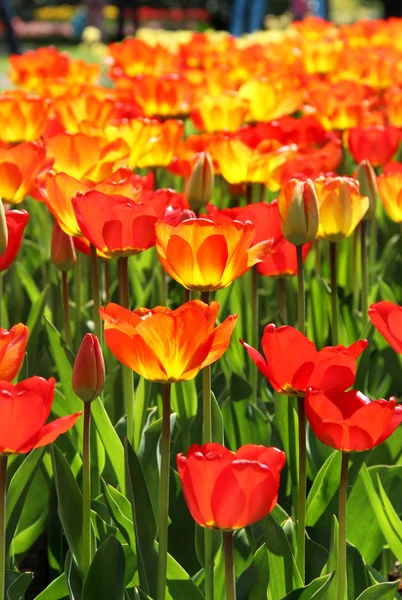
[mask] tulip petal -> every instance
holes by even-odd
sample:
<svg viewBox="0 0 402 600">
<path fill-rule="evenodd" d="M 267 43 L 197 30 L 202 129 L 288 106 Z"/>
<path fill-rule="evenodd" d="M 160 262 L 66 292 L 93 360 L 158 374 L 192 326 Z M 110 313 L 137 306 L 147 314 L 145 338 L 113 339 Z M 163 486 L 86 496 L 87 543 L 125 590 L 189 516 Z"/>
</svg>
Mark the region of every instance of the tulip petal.
<svg viewBox="0 0 402 600">
<path fill-rule="evenodd" d="M 395 351 L 402 354 L 402 333 L 399 328 L 400 324 L 399 318 L 396 316 L 392 318 L 395 320 L 396 328 L 395 333 L 389 322 L 390 315 L 394 313 L 394 311 L 402 312 L 402 307 L 388 301 L 382 301 L 376 304 L 372 304 L 369 309 L 369 317 L 373 325 L 391 346 Z"/>
<path fill-rule="evenodd" d="M 240 342 L 246 350 L 253 361 L 262 374 L 269 380 L 276 390 L 274 383 L 272 383 L 271 374 L 267 363 L 263 356 L 255 349 L 242 340 Z"/>
<path fill-rule="evenodd" d="M 199 508 L 196 493 L 195 495 L 192 479 L 187 464 L 187 459 L 180 453 L 177 457 L 177 466 L 182 485 L 182 488 L 186 503 L 193 518 L 199 525 L 205 527 L 207 524 Z"/>
<path fill-rule="evenodd" d="M 21 323 L 12 327 L 9 332 L 0 329 L 0 380 L 12 381 L 17 374 L 23 361 L 28 335 L 28 328 Z"/>
<path fill-rule="evenodd" d="M 38 432 L 41 430 L 48 416 L 49 412 L 48 408 L 41 397 L 33 392 L 25 391 L 17 392 L 12 384 L 6 384 L 6 382 L 2 382 L 0 393 L 0 439 L 1 441 L 0 452 L 18 452 L 20 447 L 24 445 L 27 439 L 31 439 L 33 436 L 37 439 Z"/>
<path fill-rule="evenodd" d="M 213 289 L 220 285 L 221 280 L 227 264 L 228 256 L 228 250 L 226 240 L 224 235 L 211 235 L 203 241 L 198 250 L 196 256 L 196 262 L 199 272 L 199 280 L 202 281 L 202 286 L 206 289 Z"/>
<path fill-rule="evenodd" d="M 75 423 L 77 419 L 81 416 L 82 412 L 80 412 L 57 419 L 46 425 L 39 431 L 38 436 L 38 440 L 34 447 L 37 448 L 42 447 L 51 443 L 55 441 L 60 435 L 64 433 L 72 427 Z M 19 450 L 24 452 L 28 450 Z"/>
<path fill-rule="evenodd" d="M 168 242 L 166 254 L 166 262 L 169 266 L 167 270 L 170 275 L 185 287 L 191 287 L 194 277 L 194 260 L 193 251 L 189 243 L 178 235 L 172 235 Z"/>
</svg>

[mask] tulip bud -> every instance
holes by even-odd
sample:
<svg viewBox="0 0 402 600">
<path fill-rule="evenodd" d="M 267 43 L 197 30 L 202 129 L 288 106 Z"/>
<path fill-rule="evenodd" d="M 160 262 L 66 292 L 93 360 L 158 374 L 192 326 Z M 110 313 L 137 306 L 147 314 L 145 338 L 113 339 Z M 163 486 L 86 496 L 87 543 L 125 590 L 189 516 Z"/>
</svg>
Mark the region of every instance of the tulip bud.
<svg viewBox="0 0 402 600">
<path fill-rule="evenodd" d="M 359 183 L 360 189 L 360 195 L 368 197 L 369 201 L 369 207 L 364 217 L 364 220 L 371 220 L 375 217 L 378 193 L 375 171 L 369 161 L 363 160 L 359 165 L 357 170 L 356 177 Z"/>
<path fill-rule="evenodd" d="M 105 379 L 105 366 L 102 351 L 97 337 L 89 333 L 83 339 L 74 364 L 72 376 L 72 386 L 75 393 L 84 403 L 91 402 L 97 398 L 101 393 L 104 387 Z"/>
<path fill-rule="evenodd" d="M 0 199 L 0 256 L 3 255 L 7 248 L 8 244 L 8 230 L 3 202 Z"/>
<path fill-rule="evenodd" d="M 72 237 L 66 234 L 60 227 L 57 221 L 55 221 L 52 235 L 51 248 L 51 259 L 54 265 L 61 271 L 67 271 L 71 269 L 76 261 L 76 255 Z"/>
<path fill-rule="evenodd" d="M 212 160 L 210 154 L 207 152 L 200 152 L 186 185 L 185 195 L 189 205 L 193 211 L 198 212 L 201 208 L 206 206 L 210 201 L 212 197 L 214 188 L 214 172 Z"/>
<path fill-rule="evenodd" d="M 314 184 L 309 178 L 302 182 L 292 178 L 283 188 L 278 198 L 278 204 L 280 215 L 282 234 L 288 241 L 294 245 L 302 245 L 314 240 L 318 231 L 319 221 L 319 211 L 317 195 Z"/>
</svg>

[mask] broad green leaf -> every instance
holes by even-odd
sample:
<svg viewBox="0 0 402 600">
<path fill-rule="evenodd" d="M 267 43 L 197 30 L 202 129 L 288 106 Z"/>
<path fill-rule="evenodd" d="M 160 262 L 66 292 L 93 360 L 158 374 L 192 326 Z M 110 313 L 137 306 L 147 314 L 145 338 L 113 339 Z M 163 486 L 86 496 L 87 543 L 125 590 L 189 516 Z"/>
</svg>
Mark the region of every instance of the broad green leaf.
<svg viewBox="0 0 402 600">
<path fill-rule="evenodd" d="M 339 483 L 341 460 L 341 453 L 335 449 L 324 464 L 315 478 L 307 499 L 306 522 L 307 526 L 314 526 L 325 511 L 339 488 Z"/>
<path fill-rule="evenodd" d="M 125 584 L 125 556 L 121 543 L 113 536 L 109 536 L 98 549 L 93 559 L 83 586 L 82 600 L 122 600 L 124 594 Z"/>
<path fill-rule="evenodd" d="M 124 496 L 110 485 L 102 480 L 102 486 L 103 494 L 113 520 L 130 546 L 133 552 L 135 552 L 135 546 L 134 527 L 132 519 L 132 511 L 130 503 L 125 496 Z"/>
<path fill-rule="evenodd" d="M 36 596 L 35 600 L 63 600 L 68 594 L 68 588 L 66 579 L 66 575 L 63 573 L 54 580 L 37 596 Z"/>
<path fill-rule="evenodd" d="M 42 326 L 43 315 L 44 315 L 46 308 L 46 304 L 48 296 L 48 286 L 46 286 L 41 293 L 34 304 L 33 304 L 27 320 L 27 325 L 29 332 L 29 336 L 26 350 L 29 358 L 29 374 L 36 374 L 33 368 L 35 364 L 35 357 L 37 356 L 39 336 Z"/>
<path fill-rule="evenodd" d="M 139 382 L 136 388 L 135 393 L 134 416 L 134 448 L 137 453 L 140 446 L 142 433 L 145 424 L 149 402 L 152 383 L 146 380 L 142 377 L 140 377 Z M 172 385 L 173 389 L 176 387 Z"/>
<path fill-rule="evenodd" d="M 302 588 L 293 591 L 289 594 L 282 600 L 326 600 L 327 596 L 327 591 L 333 578 L 333 574 L 322 576 L 314 580 L 308 585 Z"/>
<path fill-rule="evenodd" d="M 172 411 L 176 412 L 180 427 L 189 427 L 189 426 L 196 416 L 198 403 L 197 400 L 197 392 L 194 379 L 193 381 L 179 382 L 172 386 Z"/>
<path fill-rule="evenodd" d="M 269 577 L 268 590 L 268 595 L 271 600 L 280 600 L 290 592 L 298 587 L 302 587 L 303 583 L 291 550 L 289 543 L 283 530 L 269 514 L 265 521 L 265 543 L 268 550 Z"/>
<path fill-rule="evenodd" d="M 345 600 L 337 597 L 337 592 L 338 580 L 337 576 L 338 564 L 339 542 L 339 525 L 337 519 L 334 514 L 332 521 L 331 536 L 330 540 L 329 555 L 328 561 L 325 566 L 322 572 L 322 575 L 329 575 L 335 572 L 335 576 L 331 580 L 327 591 L 326 600 Z"/>
<path fill-rule="evenodd" d="M 217 443 L 224 444 L 224 430 L 222 412 L 217 401 L 213 392 L 211 390 L 211 411 L 212 433 L 212 440 Z"/>
<path fill-rule="evenodd" d="M 22 573 L 11 571 L 6 570 L 5 575 L 5 588 L 7 591 L 6 600 L 21 600 L 25 597 L 25 593 L 31 582 L 33 578 L 33 573 L 29 572 Z"/>
<path fill-rule="evenodd" d="M 91 405 L 91 415 L 98 434 L 104 447 L 109 460 L 112 466 L 118 483 L 121 490 L 125 489 L 124 453 L 123 446 L 111 422 L 104 406 L 98 397 Z"/>
<path fill-rule="evenodd" d="M 268 587 L 269 575 L 268 552 L 266 546 L 262 545 L 255 554 L 251 564 L 240 576 L 236 584 L 237 596 L 238 600 L 266 600 Z"/>
<path fill-rule="evenodd" d="M 167 587 L 166 600 L 204 600 L 204 596 L 194 583 L 189 575 L 170 554 L 168 554 L 167 569 L 167 582 L 166 589 Z"/>
<path fill-rule="evenodd" d="M 387 583 L 380 583 L 371 587 L 367 589 L 361 594 L 359 596 L 356 600 L 393 600 L 398 589 L 398 582 L 391 583 L 385 582 Z"/>
<path fill-rule="evenodd" d="M 251 443 L 269 446 L 271 428 L 270 424 L 258 407 L 251 404 L 249 398 L 235 400 L 233 395 L 222 404 L 222 412 L 225 434 L 227 438 L 229 447 L 233 451 L 243 445 Z M 241 378 L 234 373 L 231 379 L 235 378 L 235 384 L 239 389 Z"/>
<path fill-rule="evenodd" d="M 71 551 L 68 551 L 65 562 L 65 574 L 68 588 L 69 596 L 69 600 L 82 600 L 82 591 L 83 581 L 72 556 Z"/>
</svg>

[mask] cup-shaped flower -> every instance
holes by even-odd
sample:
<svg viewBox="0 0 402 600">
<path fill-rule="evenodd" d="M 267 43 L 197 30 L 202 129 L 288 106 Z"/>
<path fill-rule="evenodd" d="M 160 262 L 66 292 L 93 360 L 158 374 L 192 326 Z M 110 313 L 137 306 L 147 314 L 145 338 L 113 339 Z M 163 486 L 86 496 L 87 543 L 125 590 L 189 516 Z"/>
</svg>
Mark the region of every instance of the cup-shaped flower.
<svg viewBox="0 0 402 600">
<path fill-rule="evenodd" d="M 166 383 L 189 380 L 195 377 L 202 368 L 213 363 L 221 357 L 227 348 L 238 316 L 229 316 L 221 324 L 214 328 L 220 304 L 213 302 L 209 305 L 195 299 L 183 305 L 174 311 L 160 306 L 153 309 L 142 308 L 132 312 L 112 303 L 99 310 L 105 325 L 105 340 L 107 345 L 118 360 L 148 380 Z"/>
<path fill-rule="evenodd" d="M 241 276 L 253 265 L 262 261 L 270 250 L 274 239 L 268 239 L 252 246 L 255 234 L 255 226 L 250 222 L 242 223 L 238 221 L 232 221 L 221 224 L 217 224 L 207 219 L 201 218 L 187 220 L 174 227 L 164 222 L 157 222 L 156 227 L 156 247 L 160 261 L 169 275 L 187 289 L 205 291 L 211 291 L 227 287 L 234 280 Z"/>
<path fill-rule="evenodd" d="M 28 142 L 6 149 L 0 147 L 0 197 L 4 202 L 8 202 L 12 204 L 17 204 L 23 201 L 25 197 L 33 191 L 35 184 L 35 178 L 46 166 L 46 151 L 44 146 L 34 142 Z"/>
<path fill-rule="evenodd" d="M 76 255 L 72 237 L 66 234 L 60 227 L 57 221 L 54 221 L 51 244 L 51 261 L 59 271 L 66 272 L 71 269 L 72 269 L 76 261 Z"/>
<path fill-rule="evenodd" d="M 103 391 L 105 380 L 105 365 L 101 347 L 98 338 L 91 333 L 87 333 L 84 337 L 76 357 L 73 369 L 72 378 L 72 387 L 77 396 L 84 402 L 91 402 L 97 398 Z"/>
<path fill-rule="evenodd" d="M 369 309 L 369 317 L 373 325 L 397 353 L 402 354 L 402 307 L 389 301 L 381 301 L 371 305 Z"/>
<path fill-rule="evenodd" d="M 113 196 L 96 191 L 90 191 L 84 194 L 78 194 L 73 200 L 73 206 L 78 224 L 83 235 L 99 250 L 109 256 L 127 256 L 138 253 L 151 247 L 155 244 L 155 223 L 163 217 L 169 201 L 168 194 L 156 194 L 148 201 L 135 203 L 122 196 Z"/>
<path fill-rule="evenodd" d="M 207 152 L 201 152 L 197 157 L 191 173 L 186 185 L 185 195 L 188 203 L 192 210 L 197 211 L 206 206 L 211 200 L 214 188 L 214 170 L 212 160 L 210 154 Z"/>
<path fill-rule="evenodd" d="M 29 215 L 27 211 L 24 210 L 20 211 L 15 210 L 6 212 L 5 216 L 8 234 L 8 242 L 6 250 L 0 257 L 0 273 L 6 270 L 14 260 L 22 243 L 23 233 L 29 219 Z"/>
<path fill-rule="evenodd" d="M 21 54 L 13 54 L 10 58 L 10 68 L 9 75 L 11 80 L 14 84 L 24 88 L 32 89 L 36 89 L 46 80 L 63 78 L 67 76 L 69 67 L 69 58 L 67 54 L 61 52 L 53 46 L 48 47 L 41 47 L 35 50 L 30 50 Z"/>
<path fill-rule="evenodd" d="M 253 524 L 269 514 L 276 505 L 280 480 L 280 473 L 286 461 L 285 453 L 277 448 L 250 444 L 241 447 L 235 453 L 216 443 L 209 443 L 201 446 L 195 445 L 191 446 L 186 457 L 181 453 L 177 455 L 177 464 L 185 500 L 193 518 L 201 527 L 235 530 Z"/>
<path fill-rule="evenodd" d="M 112 96 L 98 96 L 94 93 L 82 93 L 74 96 L 64 96 L 56 98 L 52 104 L 52 109 L 61 125 L 63 130 L 73 133 L 85 132 L 85 126 L 89 126 L 93 125 L 100 128 L 104 127 L 109 120 L 113 117 L 116 111 L 115 102 Z"/>
<path fill-rule="evenodd" d="M 378 192 L 386 211 L 391 219 L 395 222 L 402 223 L 402 172 L 392 172 L 379 176 L 377 179 Z"/>
<path fill-rule="evenodd" d="M 314 180 L 318 198 L 319 210 L 320 217 L 317 238 L 326 240 L 332 242 L 338 242 L 349 236 L 355 229 L 366 213 L 369 207 L 369 199 L 365 196 L 361 196 L 358 182 L 350 177 L 321 177 Z"/>
<path fill-rule="evenodd" d="M 387 439 L 402 422 L 402 405 L 396 405 L 394 397 L 388 401 L 383 399 L 371 401 L 359 391 L 353 390 L 325 394 L 314 388 L 309 388 L 305 398 L 305 412 L 311 427 L 317 437 L 326 445 L 344 452 L 363 451 L 373 448 Z"/>
<path fill-rule="evenodd" d="M 369 161 L 373 167 L 383 166 L 390 161 L 398 149 L 401 137 L 399 129 L 393 126 L 372 125 L 367 127 L 358 127 L 354 128 L 349 132 L 348 141 L 349 150 L 357 164 L 365 159 Z"/>
<path fill-rule="evenodd" d="M 265 328 L 262 340 L 262 346 L 265 359 L 258 351 L 241 340 L 249 355 L 260 371 L 269 381 L 274 389 L 282 394 L 303 397 L 308 387 L 315 387 L 325 392 L 343 390 L 347 389 L 353 385 L 356 373 L 356 360 L 367 346 L 367 340 L 360 340 L 348 347 L 339 345 L 334 347 L 328 346 L 318 352 L 313 342 L 295 328 L 286 325 L 278 328 L 273 324 L 269 324 Z"/>
<path fill-rule="evenodd" d="M 0 381 L 0 454 L 28 453 L 35 448 L 41 447 L 53 442 L 60 434 L 64 433 L 74 425 L 81 412 L 59 418 L 47 424 L 46 421 L 49 415 L 54 396 L 55 380 L 52 378 L 48 380 L 36 376 L 24 380 L 14 385 L 6 381 Z"/>
<path fill-rule="evenodd" d="M 15 325 L 8 331 L 2 328 L 0 330 L 0 380 L 8 381 L 12 381 L 17 374 L 23 361 L 28 337 L 28 329 L 24 324 L 20 323 Z"/>
<path fill-rule="evenodd" d="M 21 90 L 10 90 L 0 94 L 0 138 L 2 142 L 13 144 L 38 140 L 42 135 L 45 125 L 49 108 L 50 101 L 38 95 L 34 94 L 26 93 Z"/>
<path fill-rule="evenodd" d="M 204 95 L 200 100 L 192 115 L 193 121 L 198 129 L 203 129 L 208 132 L 221 131 L 237 131 L 245 121 L 246 116 L 249 110 L 249 102 L 245 99 L 239 96 L 236 92 L 230 91 L 226 91 L 218 96 L 208 95 Z"/>
<path fill-rule="evenodd" d="M 295 245 L 302 245 L 310 242 L 314 240 L 318 231 L 319 221 L 319 211 L 316 191 L 313 182 L 309 179 L 300 182 L 296 179 L 292 179 L 283 187 L 278 198 L 278 204 L 281 222 L 283 236 L 291 243 Z"/>
</svg>

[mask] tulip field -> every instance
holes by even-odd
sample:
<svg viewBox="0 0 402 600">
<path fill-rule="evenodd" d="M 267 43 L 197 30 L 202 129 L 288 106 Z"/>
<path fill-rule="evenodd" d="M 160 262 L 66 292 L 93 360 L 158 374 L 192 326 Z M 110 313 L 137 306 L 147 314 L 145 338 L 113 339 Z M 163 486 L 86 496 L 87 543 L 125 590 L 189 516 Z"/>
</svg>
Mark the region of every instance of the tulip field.
<svg viewBox="0 0 402 600">
<path fill-rule="evenodd" d="M 50 46 L 9 57 L 9 87 L 0 93 L 0 521 L 0 600 L 393 600 L 401 597 L 402 583 L 402 37 L 402 20 L 366 21 L 340 26 L 311 17 L 280 31 L 261 32 L 237 39 L 221 32 L 192 33 L 140 30 L 138 36 L 108 46 L 104 66 L 75 58 Z"/>
</svg>

